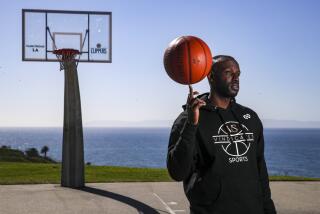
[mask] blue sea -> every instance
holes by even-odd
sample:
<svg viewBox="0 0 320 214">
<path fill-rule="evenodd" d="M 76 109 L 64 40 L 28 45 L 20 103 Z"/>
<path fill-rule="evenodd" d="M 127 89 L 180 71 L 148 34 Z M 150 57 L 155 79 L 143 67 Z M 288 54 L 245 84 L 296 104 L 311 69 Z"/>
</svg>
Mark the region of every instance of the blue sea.
<svg viewBox="0 0 320 214">
<path fill-rule="evenodd" d="M 107 165 L 137 167 L 166 168 L 166 157 L 170 128 L 84 128 L 85 162 L 89 162 L 94 165 Z M 285 175 L 315 177 L 320 177 L 320 129 L 264 129 L 265 145 L 265 156 L 269 173 L 271 175 Z M 47 145 L 49 149 L 48 155 L 57 161 L 61 161 L 62 137 L 62 128 L 0 128 L 0 146 L 6 145 L 16 149 L 25 150 L 28 148 L 35 147 L 40 151 L 43 145 Z"/>
</svg>

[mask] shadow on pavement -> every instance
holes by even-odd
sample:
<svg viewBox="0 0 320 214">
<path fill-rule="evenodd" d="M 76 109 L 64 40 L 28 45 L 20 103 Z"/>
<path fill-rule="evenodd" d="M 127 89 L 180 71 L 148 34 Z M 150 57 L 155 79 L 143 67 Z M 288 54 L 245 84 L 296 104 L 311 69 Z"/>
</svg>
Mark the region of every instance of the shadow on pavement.
<svg viewBox="0 0 320 214">
<path fill-rule="evenodd" d="M 153 214 L 160 214 L 158 211 L 148 205 L 136 200 L 126 196 L 111 192 L 108 191 L 86 186 L 86 187 L 76 189 L 80 190 L 98 195 L 110 198 L 114 200 L 116 200 L 126 204 L 135 208 L 138 210 L 138 213 Z"/>
</svg>

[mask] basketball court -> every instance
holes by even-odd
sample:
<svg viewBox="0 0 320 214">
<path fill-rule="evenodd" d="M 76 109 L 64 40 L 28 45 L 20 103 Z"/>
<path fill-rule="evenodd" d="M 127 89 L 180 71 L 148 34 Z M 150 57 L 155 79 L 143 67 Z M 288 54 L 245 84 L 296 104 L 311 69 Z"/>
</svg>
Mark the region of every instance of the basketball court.
<svg viewBox="0 0 320 214">
<path fill-rule="evenodd" d="M 189 213 L 188 202 L 183 191 L 182 183 L 172 182 L 126 183 L 93 183 L 84 185 L 84 159 L 80 89 L 77 71 L 79 63 L 112 63 L 112 12 L 94 11 L 71 11 L 22 9 L 22 60 L 28 62 L 57 62 L 57 71 L 64 71 L 65 75 L 64 116 L 63 140 L 62 171 L 61 184 L 23 185 L 0 185 L 0 214 L 6 214 L 69 213 L 84 214 L 119 213 L 123 214 L 140 213 L 146 213 L 150 214 L 163 213 L 175 214 L 182 213 Z M 271 182 L 272 196 L 279 214 L 320 213 L 320 206 L 318 202 L 320 195 L 320 182 Z M 201 62 L 197 59 L 187 61 L 190 74 L 193 64 L 197 65 Z M 211 67 L 205 63 L 204 68 Z M 204 47 L 200 45 L 199 51 Z M 187 51 L 189 46 L 184 46 Z M 205 77 L 205 73 L 200 76 Z"/>
<path fill-rule="evenodd" d="M 124 214 L 160 214 L 164 213 L 171 214 L 180 214 L 189 213 L 188 202 L 183 192 L 182 182 L 139 182 L 133 183 L 90 183 L 81 189 L 65 188 L 57 184 L 25 185 L 0 185 L 0 213 L 7 214 L 72 214 L 107 214 L 119 213 Z M 279 214 L 320 214 L 320 209 L 319 199 L 320 197 L 320 182 L 271 182 L 272 197 Z"/>
<path fill-rule="evenodd" d="M 171 182 L 147 182 L 145 183 L 93 183 L 87 184 L 85 188 L 79 189 L 65 188 L 57 184 L 27 185 L 0 185 L 0 213 L 11 214 L 41 214 L 45 213 L 49 214 L 53 213 L 62 214 L 68 213 L 85 214 L 119 213 L 124 214 L 140 214 L 144 213 L 148 214 L 167 213 L 173 214 L 176 213 L 188 213 L 188 203 L 183 194 L 182 184 Z"/>
</svg>

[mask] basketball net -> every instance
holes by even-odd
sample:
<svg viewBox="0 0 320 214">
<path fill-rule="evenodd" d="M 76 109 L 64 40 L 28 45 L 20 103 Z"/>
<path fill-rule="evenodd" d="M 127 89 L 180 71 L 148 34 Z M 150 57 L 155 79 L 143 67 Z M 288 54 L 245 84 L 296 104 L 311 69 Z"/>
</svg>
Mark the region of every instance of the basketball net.
<svg viewBox="0 0 320 214">
<path fill-rule="evenodd" d="M 80 51 L 78 50 L 67 48 L 62 49 L 58 49 L 55 43 L 55 41 L 52 35 L 49 27 L 46 27 L 47 30 L 53 43 L 53 45 L 54 49 L 53 54 L 55 54 L 60 64 L 60 71 L 63 70 L 69 66 L 76 62 L 76 69 L 77 67 L 79 62 L 83 47 L 87 37 L 89 31 L 87 28 L 86 33 L 84 39 L 81 44 Z M 78 55 L 78 59 L 77 60 L 75 59 L 76 55 Z"/>
<path fill-rule="evenodd" d="M 53 53 L 56 54 L 58 60 L 60 64 L 60 71 L 65 69 L 75 64 L 75 59 L 76 55 L 78 55 L 81 53 L 77 50 L 73 49 L 56 49 L 58 50 L 54 50 Z M 77 67 L 77 63 L 75 66 Z"/>
</svg>

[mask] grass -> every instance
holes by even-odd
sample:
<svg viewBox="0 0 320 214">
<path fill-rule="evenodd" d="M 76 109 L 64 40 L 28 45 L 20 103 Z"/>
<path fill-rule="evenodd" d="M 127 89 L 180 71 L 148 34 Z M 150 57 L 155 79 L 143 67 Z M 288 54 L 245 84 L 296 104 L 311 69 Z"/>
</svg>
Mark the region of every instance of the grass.
<svg viewBox="0 0 320 214">
<path fill-rule="evenodd" d="M 31 163 L 4 162 L 0 162 L 0 184 L 33 184 L 56 183 L 60 183 L 61 169 L 61 164 Z M 85 166 L 85 181 L 90 183 L 101 182 L 149 182 L 172 181 L 165 169 L 137 168 L 122 167 L 106 166 Z"/>
<path fill-rule="evenodd" d="M 40 184 L 51 183 L 56 184 L 60 183 L 60 174 L 61 166 L 60 164 L 38 163 L 29 163 L 7 162 L 0 162 L 0 184 Z M 104 166 L 85 166 L 85 179 L 86 183 L 109 182 L 157 182 L 174 181 L 169 176 L 166 169 L 148 168 L 132 168 L 126 167 Z M 270 176 L 270 181 L 320 181 L 320 178 L 307 178 L 303 177 L 281 176 Z"/>
<path fill-rule="evenodd" d="M 284 176 L 281 175 L 277 176 L 271 176 L 268 178 L 272 181 L 320 181 L 320 178 L 310 178 L 306 177 L 290 176 Z"/>
</svg>

